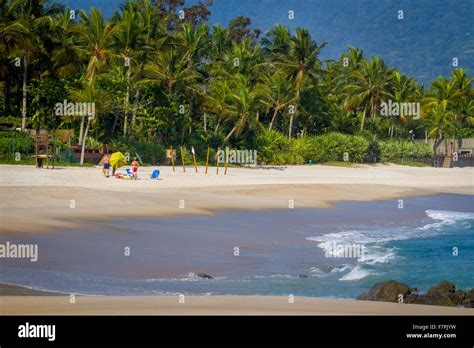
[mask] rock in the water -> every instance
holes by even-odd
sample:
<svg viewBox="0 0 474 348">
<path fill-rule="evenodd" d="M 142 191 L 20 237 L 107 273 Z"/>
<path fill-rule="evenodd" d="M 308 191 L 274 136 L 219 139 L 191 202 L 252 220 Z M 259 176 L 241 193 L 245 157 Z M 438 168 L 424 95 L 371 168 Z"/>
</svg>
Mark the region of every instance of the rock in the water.
<svg viewBox="0 0 474 348">
<path fill-rule="evenodd" d="M 408 285 L 398 282 L 394 280 L 390 280 L 385 282 L 375 284 L 371 289 L 356 298 L 359 300 L 379 301 L 392 302 L 398 302 L 400 294 L 402 295 L 405 303 L 405 297 L 411 293 L 410 288 Z"/>
<path fill-rule="evenodd" d="M 453 294 L 455 291 L 455 285 L 447 281 L 443 281 L 436 285 L 435 285 L 428 290 L 427 295 L 430 296 L 440 296 L 438 295 L 444 296 L 449 294 Z"/>
<path fill-rule="evenodd" d="M 435 285 L 428 290 L 426 297 L 425 304 L 445 306 L 457 306 L 462 304 L 467 294 L 463 291 L 455 291 L 455 285 L 447 281 L 443 281 L 436 285 Z"/>
<path fill-rule="evenodd" d="M 369 290 L 356 298 L 359 300 L 366 300 L 392 302 L 398 302 L 400 294 L 403 296 L 403 302 L 406 303 L 446 306 L 463 306 L 469 308 L 474 308 L 474 289 L 467 291 L 460 290 L 456 291 L 455 285 L 447 281 L 443 281 L 431 287 L 426 294 L 418 294 L 416 288 L 410 288 L 404 284 L 391 280 L 386 282 L 376 284 Z"/>
<path fill-rule="evenodd" d="M 214 279 L 213 277 L 205 273 L 198 273 L 196 274 L 199 278 L 210 279 Z"/>
<path fill-rule="evenodd" d="M 299 274 L 298 277 L 301 278 L 308 278 L 308 275 L 303 274 Z"/>
<path fill-rule="evenodd" d="M 472 289 L 467 292 L 466 291 L 465 297 L 463 300 L 463 306 L 469 308 L 474 308 L 474 289 Z"/>
</svg>

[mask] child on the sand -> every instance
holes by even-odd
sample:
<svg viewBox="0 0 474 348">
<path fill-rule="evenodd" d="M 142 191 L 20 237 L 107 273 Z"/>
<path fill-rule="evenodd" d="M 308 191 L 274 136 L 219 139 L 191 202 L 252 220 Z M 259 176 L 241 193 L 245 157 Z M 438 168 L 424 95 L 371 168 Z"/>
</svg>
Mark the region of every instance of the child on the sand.
<svg viewBox="0 0 474 348">
<path fill-rule="evenodd" d="M 136 157 L 135 159 L 134 157 L 134 161 L 133 159 L 131 166 L 132 164 L 132 172 L 135 178 L 137 178 L 137 175 L 139 164 Z"/>
<path fill-rule="evenodd" d="M 108 179 L 109 175 L 110 165 L 109 157 L 105 157 L 103 163 L 103 168 L 104 174 Z"/>
</svg>

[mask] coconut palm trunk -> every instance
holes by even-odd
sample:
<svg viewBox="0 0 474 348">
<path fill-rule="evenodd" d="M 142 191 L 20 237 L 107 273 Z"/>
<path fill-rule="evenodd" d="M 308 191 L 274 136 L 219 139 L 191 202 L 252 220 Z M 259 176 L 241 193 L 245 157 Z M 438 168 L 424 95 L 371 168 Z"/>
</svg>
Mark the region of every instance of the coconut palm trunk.
<svg viewBox="0 0 474 348">
<path fill-rule="evenodd" d="M 80 129 L 78 145 L 81 146 L 83 142 L 84 128 L 85 115 L 81 117 Z"/>
<path fill-rule="evenodd" d="M 125 99 L 126 109 L 124 120 L 124 124 L 123 131 L 124 137 L 128 136 L 127 135 L 128 127 L 128 115 L 129 111 L 130 91 L 130 81 L 131 69 L 132 68 L 128 67 L 127 74 L 127 87 Z"/>
<path fill-rule="evenodd" d="M 24 131 L 26 127 L 27 106 L 27 57 L 25 54 L 24 59 L 24 64 L 23 69 L 24 67 L 23 78 L 23 91 L 22 110 L 22 121 L 21 130 Z"/>
<path fill-rule="evenodd" d="M 217 134 L 218 128 L 219 130 L 220 122 L 222 120 L 218 119 L 216 126 L 214 130 L 214 134 Z"/>
<path fill-rule="evenodd" d="M 85 147 L 85 140 L 87 137 L 90 125 L 90 117 L 88 117 L 87 120 L 86 129 L 85 127 L 84 137 L 82 142 L 81 153 L 80 162 L 80 166 L 82 167 L 84 163 Z M 81 139 L 82 141 L 82 138 Z"/>
<path fill-rule="evenodd" d="M 277 115 L 279 111 L 279 109 L 277 108 L 275 108 L 271 121 L 269 125 L 269 130 L 271 130 L 276 119 Z"/>
<path fill-rule="evenodd" d="M 227 142 L 234 132 L 236 131 L 237 127 L 238 126 L 234 126 L 232 129 L 227 135 L 224 139 L 223 141 L 224 143 Z"/>
<path fill-rule="evenodd" d="M 138 105 L 139 95 L 140 91 L 139 88 L 137 88 L 134 99 L 133 112 L 132 117 L 130 134 L 133 135 L 134 133 L 135 126 L 136 122 L 137 109 Z"/>
<path fill-rule="evenodd" d="M 364 130 L 364 126 L 366 115 L 366 106 L 364 106 L 364 109 L 361 122 L 361 126 L 360 130 L 362 131 Z"/>
<path fill-rule="evenodd" d="M 292 136 L 292 130 L 294 118 L 294 113 L 292 113 L 291 115 L 290 113 L 289 127 L 288 134 L 290 139 Z M 296 110 L 297 112 L 300 101 L 300 88 L 297 88 L 296 94 L 297 108 Z"/>
</svg>

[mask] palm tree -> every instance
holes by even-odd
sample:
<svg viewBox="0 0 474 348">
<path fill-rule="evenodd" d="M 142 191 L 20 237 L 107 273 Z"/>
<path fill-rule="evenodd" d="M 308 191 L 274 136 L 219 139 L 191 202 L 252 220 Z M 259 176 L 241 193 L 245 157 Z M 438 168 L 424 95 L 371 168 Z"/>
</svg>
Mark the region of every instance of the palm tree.
<svg viewBox="0 0 474 348">
<path fill-rule="evenodd" d="M 71 94 L 71 98 L 77 102 L 86 103 L 93 103 L 95 106 L 95 114 L 91 115 L 87 115 L 87 119 L 85 130 L 82 139 L 80 139 L 81 148 L 81 152 L 80 165 L 83 166 L 84 162 L 84 157 L 86 141 L 90 127 L 94 123 L 95 123 L 99 115 L 105 111 L 110 109 L 111 102 L 109 94 L 103 90 L 100 89 L 96 86 L 95 79 L 90 80 L 83 84 L 82 88 L 74 90 Z M 82 116 L 84 119 L 86 116 Z"/>
<path fill-rule="evenodd" d="M 260 126 L 257 116 L 257 111 L 261 101 L 261 99 L 257 89 L 251 87 L 248 80 L 245 76 L 238 74 L 234 78 L 230 83 L 230 92 L 227 98 L 227 112 L 225 115 L 225 121 L 229 122 L 233 127 L 227 134 L 224 139 L 224 143 L 228 141 L 233 135 L 236 136 L 242 134 L 245 130 L 258 129 Z"/>
<path fill-rule="evenodd" d="M 210 51 L 210 56 L 216 63 L 220 63 L 223 59 L 226 52 L 230 49 L 231 45 L 231 40 L 229 36 L 229 31 L 225 29 L 220 25 L 213 25 L 210 37 L 211 44 Z"/>
<path fill-rule="evenodd" d="M 107 61 L 109 61 L 113 54 L 112 50 L 114 42 L 113 37 L 115 30 L 114 24 L 111 22 L 106 22 L 98 9 L 92 8 L 88 16 L 86 12 L 81 12 L 81 18 L 80 25 L 74 28 L 74 32 L 79 35 L 79 47 L 83 54 L 90 58 L 89 59 L 86 69 L 86 77 L 90 84 L 94 79 L 94 78 Z M 79 145 L 82 145 L 85 117 L 83 116 L 81 120 L 80 128 Z"/>
<path fill-rule="evenodd" d="M 383 61 L 378 57 L 373 57 L 369 62 L 365 61 L 361 64 L 360 69 L 351 73 L 350 77 L 353 78 L 353 82 L 346 86 L 344 90 L 349 94 L 345 101 L 345 109 L 363 109 L 360 130 L 364 130 L 365 119 L 368 111 L 373 123 L 375 119 L 378 107 L 381 101 L 390 96 L 388 89 L 389 89 L 390 79 L 390 73 L 385 66 Z"/>
<path fill-rule="evenodd" d="M 47 4 L 48 0 L 38 0 L 34 1 L 24 0 L 11 1 L 10 5 L 3 2 L 1 6 L 3 14 L 0 24 L 0 42 L 2 42 L 2 54 L 10 54 L 14 53 L 23 56 L 22 101 L 22 117 L 21 130 L 24 130 L 26 126 L 27 110 L 27 94 L 28 66 L 43 49 L 43 44 L 42 36 L 53 23 L 53 16 L 62 11 L 62 6 L 58 4 Z"/>
<path fill-rule="evenodd" d="M 416 81 L 412 78 L 410 78 L 406 75 L 394 70 L 392 74 L 391 87 L 392 91 L 391 93 L 391 97 L 394 102 L 402 103 L 407 102 L 417 102 L 417 95 L 418 97 Z M 407 121 L 407 115 L 398 115 L 398 117 L 392 116 L 390 118 L 390 123 L 389 132 L 390 138 L 393 138 L 397 121 L 398 121 L 398 125 Z"/>
<path fill-rule="evenodd" d="M 180 52 L 177 48 L 171 47 L 165 51 L 159 52 L 155 58 L 154 62 L 151 63 L 145 67 L 145 73 L 147 78 L 144 82 L 160 83 L 167 89 L 168 97 L 172 98 L 177 85 L 182 88 L 186 87 L 186 83 L 196 78 L 198 76 L 195 72 L 194 66 L 189 64 L 189 56 L 192 52 L 188 51 L 184 52 Z"/>
<path fill-rule="evenodd" d="M 308 79 L 315 81 L 317 77 L 317 74 L 321 72 L 321 63 L 318 58 L 321 49 L 325 47 L 326 43 L 322 43 L 319 47 L 316 42 L 312 40 L 309 32 L 307 29 L 297 28 L 296 35 L 291 38 L 290 49 L 286 55 L 278 55 L 277 62 L 286 72 L 288 77 L 294 84 L 297 107 L 297 111 L 300 103 L 300 95 L 306 81 Z M 292 138 L 292 133 L 294 114 L 291 112 L 289 123 L 288 137 Z"/>
<path fill-rule="evenodd" d="M 134 82 L 136 86 L 135 91 L 132 119 L 132 131 L 134 130 L 141 88 L 141 84 L 139 83 L 144 77 L 145 68 L 152 60 L 155 52 L 160 52 L 169 41 L 170 38 L 167 32 L 167 23 L 169 16 L 163 15 L 157 16 L 154 6 L 150 0 L 139 0 L 134 3 L 137 16 L 138 30 L 142 39 L 141 46 L 136 48 L 136 61 L 139 66 L 138 71 L 134 77 Z"/>
<path fill-rule="evenodd" d="M 66 77 L 71 74 L 81 72 L 88 58 L 80 47 L 77 35 L 74 35 L 76 31 L 76 24 L 72 22 L 68 11 L 66 11 L 54 18 L 53 24 L 51 28 L 51 37 L 55 47 L 52 53 L 52 59 L 58 75 L 60 77 Z"/>
<path fill-rule="evenodd" d="M 282 110 L 295 102 L 294 91 L 292 87 L 288 82 L 285 75 L 281 70 L 277 69 L 272 75 L 263 77 L 262 83 L 258 85 L 258 87 L 262 96 L 262 104 L 273 110 L 273 114 L 268 129 L 271 130 L 276 121 L 277 117 Z"/>
<path fill-rule="evenodd" d="M 271 29 L 261 41 L 265 52 L 268 56 L 274 59 L 286 55 L 290 51 L 291 47 L 291 35 L 287 26 L 280 25 L 278 24 Z"/>
<path fill-rule="evenodd" d="M 457 90 L 456 96 L 454 99 L 455 104 L 454 108 L 455 112 L 455 121 L 460 128 L 464 125 L 465 121 L 472 113 L 472 108 L 474 93 L 472 86 L 474 78 L 468 77 L 466 71 L 458 67 L 456 70 L 450 73 L 451 80 L 454 86 Z"/>
<path fill-rule="evenodd" d="M 117 57 L 122 66 L 125 67 L 127 84 L 125 98 L 125 113 L 123 131 L 124 136 L 127 136 L 128 118 L 130 111 L 130 84 L 132 69 L 132 65 L 136 65 L 137 52 L 144 43 L 143 37 L 139 27 L 138 13 L 137 13 L 135 4 L 129 3 L 124 7 L 122 9 L 122 16 L 116 14 L 114 21 L 116 24 L 116 29 L 114 35 Z"/>
<path fill-rule="evenodd" d="M 455 130 L 454 117 L 454 113 L 448 110 L 448 100 L 444 100 L 439 103 L 434 105 L 430 105 L 428 113 L 426 113 L 422 119 L 422 124 L 424 128 L 428 130 L 428 137 L 435 139 L 433 146 L 433 152 L 436 153 L 436 149 L 439 145 L 442 140 L 445 139 L 445 149 L 446 153 L 448 152 L 447 145 L 447 140 L 449 136 L 453 135 Z"/>
<path fill-rule="evenodd" d="M 217 134 L 222 121 L 227 118 L 228 114 L 228 105 L 227 101 L 230 93 L 229 81 L 222 79 L 211 79 L 209 82 L 209 86 L 206 92 L 203 96 L 204 104 L 204 111 L 209 113 L 215 115 L 217 120 L 216 125 L 214 130 L 214 134 Z"/>
</svg>

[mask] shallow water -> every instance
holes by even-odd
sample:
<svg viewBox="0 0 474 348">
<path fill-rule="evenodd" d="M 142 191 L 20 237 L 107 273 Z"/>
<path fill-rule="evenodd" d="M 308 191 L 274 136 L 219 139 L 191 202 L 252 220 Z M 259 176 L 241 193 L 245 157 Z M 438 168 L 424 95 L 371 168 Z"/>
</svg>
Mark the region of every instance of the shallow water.
<svg viewBox="0 0 474 348">
<path fill-rule="evenodd" d="M 397 200 L 377 202 L 341 202 L 331 209 L 294 209 L 267 211 L 218 211 L 214 217 L 203 216 L 132 218 L 109 221 L 93 221 L 91 227 L 84 230 L 63 230 L 45 234 L 23 233 L 4 237 L 0 242 L 38 244 L 39 259 L 36 263 L 25 259 L 1 259 L 0 282 L 69 293 L 109 295 L 194 294 L 243 294 L 317 296 L 347 298 L 354 298 L 377 282 L 395 279 L 424 291 L 437 282 L 445 279 L 455 283 L 458 288 L 474 288 L 474 200 L 472 196 L 458 195 L 438 195 L 403 199 L 403 209 Z M 327 257 L 342 256 L 330 249 L 336 245 L 355 245 L 365 252 L 354 257 Z M 198 278 L 195 273 L 204 272 L 216 277 L 211 280 Z M 126 248 L 130 248 L 130 256 L 125 255 Z"/>
</svg>

